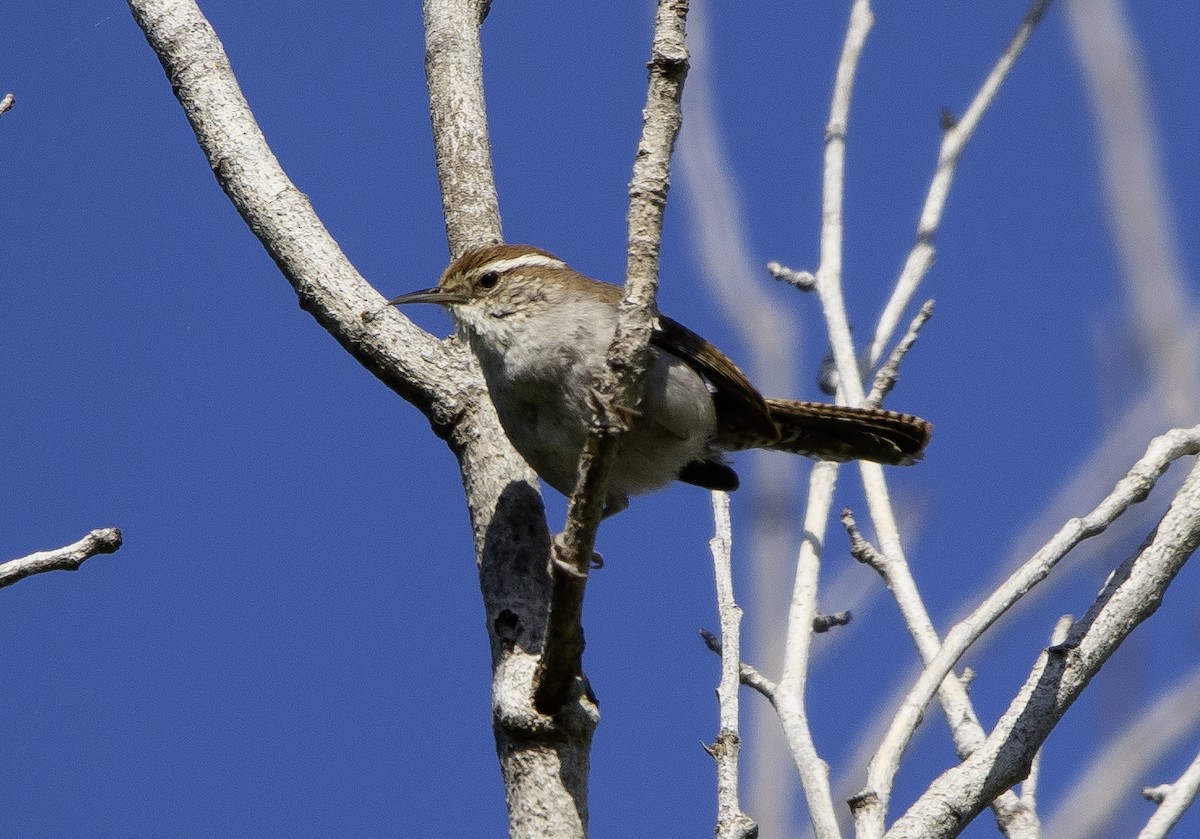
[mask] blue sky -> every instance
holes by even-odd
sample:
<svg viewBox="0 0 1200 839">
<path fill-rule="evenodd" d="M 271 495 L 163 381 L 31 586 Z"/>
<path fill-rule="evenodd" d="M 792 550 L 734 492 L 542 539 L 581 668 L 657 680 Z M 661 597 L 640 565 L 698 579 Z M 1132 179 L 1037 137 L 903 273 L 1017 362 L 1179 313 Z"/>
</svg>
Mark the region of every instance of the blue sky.
<svg viewBox="0 0 1200 839">
<path fill-rule="evenodd" d="M 15 836 L 500 836 L 507 822 L 490 729 L 488 650 L 456 463 L 420 414 L 381 385 L 314 323 L 216 185 L 158 64 L 123 4 L 19 3 L 6 14 L 0 83 L 18 102 L 0 121 L 0 228 L 6 293 L 1 334 L 4 559 L 68 543 L 97 526 L 120 526 L 126 546 L 75 573 L 39 576 L 0 592 L 0 671 L 6 674 L 2 833 Z M 1053 8 L 966 152 L 938 240 L 938 261 L 922 290 L 939 305 L 888 404 L 934 421 L 934 441 L 922 466 L 889 473 L 915 574 L 942 629 L 1021 547 L 1052 532 L 1039 518 L 1147 382 L 1127 325 L 1129 305 L 1106 213 L 1091 115 L 1062 12 Z M 386 296 L 432 284 L 448 258 L 430 141 L 418 3 L 222 2 L 204 2 L 272 148 L 361 272 Z M 699 746 L 716 732 L 717 663 L 698 640 L 699 626 L 714 628 L 707 494 L 684 486 L 636 502 L 602 529 L 598 546 L 608 562 L 588 586 L 586 667 L 603 705 L 592 761 L 592 835 L 618 838 L 633 816 L 650 836 L 710 835 L 714 814 L 712 763 Z M 624 264 L 626 187 L 640 120 L 653 5 L 496 2 L 483 32 L 492 136 L 506 237 L 551 249 L 590 276 L 619 280 Z M 939 108 L 962 111 L 1023 13 L 1022 3 L 880 5 L 859 74 L 848 149 L 845 284 L 853 322 L 868 332 L 908 250 L 940 141 Z M 705 60 L 740 202 L 753 260 L 816 267 L 822 129 L 847 10 L 841 4 L 711 4 Z M 1188 567 L 1150 626 L 1140 628 L 1048 742 L 1040 797 L 1049 813 L 1095 747 L 1198 664 L 1197 573 Z M 871 593 L 841 636 L 816 640 L 821 657 L 809 691 L 819 747 L 837 770 L 916 658 L 893 608 L 832 530 L 826 570 Z M 1164 179 L 1185 274 L 1197 265 L 1200 170 L 1194 4 L 1130 5 L 1158 125 Z M 970 663 L 980 671 L 972 692 L 986 725 L 996 720 L 1062 612 L 1083 613 L 1107 572 L 1139 542 L 1168 497 L 1159 491 L 1138 525 L 1056 580 L 1051 596 L 1004 626 Z M 661 308 L 739 357 L 746 351 L 702 284 L 687 182 L 677 177 L 664 238 Z M 824 347 L 817 304 L 759 275 L 760 288 L 801 324 L 790 396 L 821 398 L 814 382 Z M 941 720 L 932 712 L 901 776 L 893 815 L 953 761 Z M 1131 835 L 1151 812 L 1135 790 L 1175 778 L 1200 746 L 1194 729 L 1132 789 L 1111 836 Z M 1145 438 L 1117 456 L 1073 512 L 1085 513 L 1143 449 Z M 836 503 L 861 506 L 856 473 L 845 469 Z M 450 331 L 447 317 L 425 309 L 412 316 L 438 335 Z M 735 554 L 739 592 L 753 589 L 748 563 Z M 563 500 L 546 490 L 552 528 L 562 524 Z M 735 522 L 746 522 L 747 492 L 734 495 Z M 995 835 L 987 814 L 966 835 Z M 1177 830 L 1200 833 L 1195 813 Z"/>
</svg>

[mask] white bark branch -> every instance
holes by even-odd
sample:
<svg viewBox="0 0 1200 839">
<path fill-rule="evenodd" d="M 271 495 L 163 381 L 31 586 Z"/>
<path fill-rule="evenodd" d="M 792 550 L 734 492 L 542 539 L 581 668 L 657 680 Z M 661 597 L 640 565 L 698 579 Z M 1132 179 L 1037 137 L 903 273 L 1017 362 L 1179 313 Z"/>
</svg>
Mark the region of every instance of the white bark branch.
<svg viewBox="0 0 1200 839">
<path fill-rule="evenodd" d="M 774 705 L 801 778 L 813 828 L 818 839 L 840 839 L 841 833 L 829 783 L 828 765 L 819 755 L 811 732 L 804 695 L 808 677 L 813 621 L 816 615 L 820 563 L 838 470 L 837 463 L 818 463 L 812 468 L 802 537 L 787 624 L 782 673 L 775 692 Z M 847 376 L 854 364 L 844 304 L 841 297 L 845 141 L 854 77 L 865 40 L 874 21 L 868 0 L 854 0 L 834 84 L 830 116 L 826 131 L 820 261 L 815 279 L 838 365 L 849 359 L 850 368 L 838 371 Z"/>
<path fill-rule="evenodd" d="M 822 240 L 822 268 L 817 271 L 817 286 L 830 335 L 842 399 L 850 404 L 862 403 L 863 391 L 840 289 L 841 195 L 844 161 L 844 136 L 850 93 L 841 91 L 842 83 L 850 84 L 854 72 L 839 68 L 826 144 L 825 207 Z M 939 641 L 908 569 L 882 469 L 878 464 L 861 463 L 860 470 L 872 519 L 890 568 L 889 583 L 924 660 L 935 654 Z M 932 263 L 932 248 L 929 242 L 939 222 L 951 178 L 962 150 L 1037 20 L 1028 16 L 1022 30 L 983 87 L 953 139 L 943 145 L 942 160 L 930 191 L 930 195 L 918 234 L 918 244 Z M 942 705 L 961 753 L 965 753 L 983 734 L 965 690 L 957 680 L 948 679 L 942 694 Z M 869 7 L 854 6 L 843 61 L 854 57 L 869 26 Z M 1011 825 L 1010 837 L 1022 829 L 1024 809 L 1010 792 L 999 804 L 997 815 L 1002 825 Z M 903 275 L 875 334 L 884 338 L 879 347 L 885 346 L 896 326 L 881 330 L 903 288 Z M 882 833 L 884 821 L 867 817 L 859 826 L 860 836 L 875 837 Z M 857 807 L 855 813 L 866 817 L 886 807 L 886 801 L 875 801 L 872 806 Z M 916 287 L 915 281 L 894 316 L 897 321 Z M 878 362 L 877 352 L 868 353 L 869 367 Z M 826 259 L 836 260 L 837 272 L 826 267 Z M 923 276 L 927 266 L 913 277 Z M 868 804 L 864 798 L 855 803 Z"/>
<path fill-rule="evenodd" d="M 1073 0 L 1065 5 L 1065 21 L 1077 51 L 1080 70 L 1086 82 L 1101 150 L 1100 161 L 1108 212 L 1123 269 L 1116 273 L 1126 293 L 1116 308 L 1136 316 L 1122 320 L 1114 329 L 1134 329 L 1134 342 L 1145 350 L 1147 369 L 1138 380 L 1133 395 L 1109 382 L 1097 393 L 1112 415 L 1099 442 L 1014 540 L 1006 564 L 1009 569 L 1024 561 L 1043 534 L 1056 526 L 1086 499 L 1097 484 L 1109 482 L 1113 463 L 1123 462 L 1143 449 L 1145 440 L 1165 428 L 1190 423 L 1200 412 L 1200 329 L 1188 293 L 1169 198 L 1169 187 L 1159 160 L 1153 103 L 1133 29 L 1120 4 L 1104 0 Z M 1054 586 L 1040 586 L 1035 596 L 1022 601 L 1023 609 L 1052 594 Z M 1077 552 L 1072 563 L 1096 556 L 1096 548 Z M 1128 354 L 1117 348 L 1123 363 L 1128 363 Z M 1114 360 L 1101 358 L 1102 366 Z"/>
<path fill-rule="evenodd" d="M 869 0 L 854 0 L 835 79 L 830 114 L 826 129 L 822 200 L 822 223 L 820 241 L 820 262 L 815 277 L 815 288 L 820 298 L 839 381 L 839 389 L 842 401 L 852 405 L 861 403 L 863 396 L 862 379 L 857 367 L 847 312 L 842 293 L 843 217 L 846 139 L 854 79 L 865 42 L 875 20 Z"/>
<path fill-rule="evenodd" d="M 774 692 L 774 707 L 782 724 L 786 739 L 801 779 L 815 833 L 818 839 L 836 839 L 841 836 L 829 783 L 828 766 L 818 753 L 808 720 L 805 696 L 811 649 L 812 628 L 816 610 L 820 562 L 824 544 L 826 527 L 838 470 L 837 463 L 819 462 L 812 469 L 804 523 L 804 534 L 796 566 L 796 573 L 789 610 L 785 644 L 783 672 Z"/>
<path fill-rule="evenodd" d="M 592 561 L 595 537 L 604 508 L 608 475 L 625 429 L 619 419 L 640 401 L 645 375 L 652 360 L 649 345 L 657 310 L 658 260 L 664 210 L 668 191 L 671 155 L 682 120 L 680 105 L 688 61 L 685 38 L 687 0 L 659 0 L 649 66 L 649 82 L 643 121 L 630 187 L 627 277 L 615 333 L 607 355 L 607 368 L 595 384 L 601 401 L 581 456 L 576 484 L 569 500 L 565 530 L 556 541 L 555 588 L 542 663 L 538 672 L 537 707 L 555 713 L 572 680 L 581 673 L 583 638 L 580 622 L 587 574 Z"/>
<path fill-rule="evenodd" d="M 1054 810 L 1046 822 L 1046 835 L 1059 839 L 1086 839 L 1100 835 L 1119 818 L 1119 811 L 1141 785 L 1148 772 L 1183 741 L 1194 736 L 1200 723 L 1200 667 L 1195 667 L 1190 673 L 1156 697 L 1150 705 L 1142 709 L 1079 767 L 1069 789 L 1059 796 Z"/>
<path fill-rule="evenodd" d="M 1066 20 L 1088 88 L 1101 149 L 1100 161 L 1109 213 L 1124 270 L 1118 272 L 1127 296 L 1118 308 L 1135 316 L 1116 325 L 1119 330 L 1133 328 L 1135 343 L 1144 349 L 1147 368 L 1133 396 L 1109 385 L 1100 392 L 1114 415 L 1098 443 L 1017 537 L 1005 564 L 1008 570 L 1023 562 L 1043 536 L 1085 502 L 1096 485 L 1111 481 L 1112 464 L 1127 460 L 1143 448 L 1146 439 L 1164 428 L 1191 422 L 1200 410 L 1200 332 L 1188 296 L 1173 228 L 1169 198 L 1156 147 L 1155 119 L 1135 36 L 1120 4 L 1102 0 L 1074 0 L 1066 4 Z M 1056 591 L 1053 581 L 1022 601 L 1008 616 L 1010 620 Z M 1076 551 L 1068 561 L 1075 564 L 1098 559 L 1100 547 Z M 1125 529 L 1145 526 L 1134 514 L 1126 517 Z M 976 655 L 993 635 L 988 635 L 975 647 Z M 964 602 L 974 603 L 978 596 L 969 594 Z"/>
<path fill-rule="evenodd" d="M 192 0 L 128 0 L 132 13 L 158 56 L 220 184 L 295 289 L 302 305 L 353 355 L 387 385 L 422 410 L 459 459 L 475 541 L 493 663 L 493 722 L 513 837 L 582 837 L 586 833 L 588 753 L 597 717 L 595 707 L 583 692 L 552 719 L 537 713 L 533 703 L 534 677 L 544 636 L 551 590 L 548 566 L 550 543 L 535 477 L 504 438 L 470 353 L 457 341 L 440 342 L 391 309 L 380 311 L 384 300 L 355 271 L 315 215 L 306 197 L 287 179 L 256 124 L 217 37 Z M 453 252 L 500 235 L 486 141 L 477 31 L 487 4 L 478 0 L 428 0 L 424 11 L 429 34 L 426 57 L 444 203 L 454 209 L 446 221 Z"/>
<path fill-rule="evenodd" d="M 738 664 L 739 677 L 741 684 L 751 688 L 763 696 L 773 705 L 775 700 L 776 684 L 753 667 L 743 661 Z M 706 629 L 701 628 L 700 633 L 702 639 L 709 650 L 719 656 L 723 656 L 723 648 L 719 639 L 712 633 Z"/>
<path fill-rule="evenodd" d="M 96 555 L 112 553 L 119 549 L 122 543 L 122 533 L 116 528 L 95 529 L 75 543 L 53 550 L 38 552 L 0 564 L 0 588 L 11 585 L 32 575 L 59 570 L 76 571 L 88 559 Z"/>
<path fill-rule="evenodd" d="M 715 533 L 709 544 L 713 557 L 717 604 L 721 630 L 721 676 L 717 692 L 719 707 L 719 731 L 715 742 L 709 751 L 715 760 L 717 771 L 717 818 L 716 835 L 722 839 L 752 839 L 758 834 L 758 826 L 742 811 L 739 799 L 739 761 L 740 743 L 739 718 L 739 694 L 741 674 L 740 643 L 740 625 L 743 611 L 734 598 L 732 575 L 732 529 L 728 493 L 713 491 L 712 498 L 715 527 Z"/>
<path fill-rule="evenodd" d="M 922 328 L 933 314 L 934 302 L 931 298 L 923 304 L 912 320 L 906 333 L 893 349 L 886 363 L 882 366 L 874 377 L 872 388 L 863 403 L 865 407 L 880 407 L 884 399 L 897 383 L 899 374 L 899 367 L 905 355 L 909 352 L 916 341 Z"/>
<path fill-rule="evenodd" d="M 867 796 L 856 811 L 856 819 L 869 820 L 881 830 L 894 779 L 902 756 L 927 706 L 966 649 L 1002 614 L 1051 572 L 1054 566 L 1078 543 L 1103 531 L 1131 505 L 1144 499 L 1171 463 L 1179 457 L 1200 454 L 1200 426 L 1190 429 L 1174 430 L 1152 441 L 1146 453 L 1103 501 L 1087 515 L 1068 521 L 1052 539 L 966 618 L 952 628 L 897 713 L 868 769 L 867 788 L 860 796 Z"/>
<path fill-rule="evenodd" d="M 871 21 L 869 3 L 855 3 L 838 72 L 827 134 L 821 260 L 816 279 L 830 335 L 842 400 L 854 404 L 862 399 L 862 381 L 856 367 L 840 285 L 842 231 L 841 216 L 845 137 L 854 69 Z M 918 246 L 928 263 L 913 276 L 922 276 L 932 262 L 931 234 L 936 229 L 952 175 L 961 150 L 1047 5 L 1036 3 L 1019 32 L 965 118 L 943 148 L 942 163 L 934 181 L 918 237 Z M 929 660 L 940 644 L 907 568 L 881 468 L 873 464 L 861 465 L 870 509 L 884 548 L 896 570 L 892 576 L 904 590 L 897 596 L 924 659 Z M 801 701 L 796 698 L 794 679 L 784 677 L 775 696 L 798 767 L 812 777 L 804 782 L 812 811 L 815 792 L 819 809 L 827 795 L 827 773 L 814 748 Z M 809 528 L 799 561 L 790 629 L 807 624 L 809 597 L 815 604 L 817 559 L 810 549 L 823 541 L 824 521 L 815 529 Z M 966 754 L 983 736 L 962 684 L 948 679 L 943 694 L 943 704 L 961 754 Z M 1009 836 L 1033 835 L 1037 825 L 1014 795 L 1008 793 L 997 802 L 997 818 Z M 786 667 L 796 660 L 807 668 L 808 643 L 797 644 L 790 633 Z M 812 813 L 818 834 L 837 827 L 818 824 L 822 810 Z M 806 522 L 813 521 L 815 494 L 811 492 Z M 886 330 L 880 346 L 886 346 L 895 325 Z M 911 297 L 911 291 L 895 314 L 896 320 Z M 910 265 L 917 266 L 921 261 L 910 257 Z M 871 354 L 872 367 L 879 354 Z M 806 276 L 800 287 L 808 287 Z"/>
<path fill-rule="evenodd" d="M 1131 631 L 1156 610 L 1168 586 L 1200 543 L 1200 464 L 1195 464 L 1156 528 L 1136 554 L 1117 567 L 1086 615 L 1074 624 L 1064 645 L 1047 650 L 1039 658 L 1026 682 L 986 740 L 967 759 L 938 778 L 887 833 L 887 839 L 948 839 L 958 834 L 991 800 L 1026 776 L 1034 754 L 1077 697 Z M 1145 495 L 1158 468 L 1147 459 L 1122 482 L 1125 492 L 1114 492 L 1088 520 L 1073 522 L 1046 547 L 1055 552 L 1063 540 L 1070 542 L 1111 513 L 1117 512 Z M 1161 459 L 1175 443 L 1198 453 L 1199 428 L 1168 433 L 1150 445 Z M 951 653 L 937 663 L 940 671 Z"/>
<path fill-rule="evenodd" d="M 741 356 L 733 355 L 762 393 L 770 396 L 794 393 L 800 362 L 801 319 L 791 307 L 778 305 L 781 290 L 765 280 L 751 242 L 750 225 L 720 130 L 714 66 L 708 46 L 708 4 L 702 0 L 692 0 L 688 24 L 688 45 L 692 58 L 685 94 L 686 127 L 680 134 L 676 164 L 695 244 L 692 250 L 703 286 L 735 333 Z M 738 459 L 743 488 L 739 492 L 748 519 L 738 538 L 749 567 L 749 588 L 741 597 L 754 606 L 746 612 L 751 637 L 756 640 L 753 658 L 777 666 L 782 657 L 784 636 L 777 629 L 786 622 L 786 599 L 777 596 L 790 585 L 789 556 L 794 556 L 799 534 L 792 508 L 804 466 L 800 459 L 767 452 L 752 452 Z M 799 790 L 789 769 L 792 763 L 772 708 L 755 704 L 746 708 L 742 733 L 755 747 L 743 755 L 744 803 L 760 823 L 782 826 L 790 822 Z"/>
<path fill-rule="evenodd" d="M 1013 37 L 963 115 L 945 129 L 937 166 L 917 227 L 916 239 L 865 354 L 865 366 L 869 370 L 877 364 L 923 279 L 932 266 L 935 256 L 933 241 L 939 226 L 962 152 L 1011 71 L 1050 4 L 1050 0 L 1034 0 Z"/>
<path fill-rule="evenodd" d="M 1031 762 L 1028 776 L 1022 781 L 1019 799 L 1028 812 L 1031 824 L 1040 827 L 1040 822 L 1037 812 L 1037 797 L 1041 763 L 1042 749 L 1038 749 Z M 1050 643 L 1051 648 L 1059 647 L 1065 643 L 1067 634 L 1074 623 L 1074 616 L 1067 614 L 1059 618 L 1051 634 Z"/>
<path fill-rule="evenodd" d="M 1020 55 L 1049 4 L 1049 0 L 1034 0 L 1007 49 L 1003 52 L 961 120 L 947 128 L 934 175 L 918 227 L 917 240 L 876 329 L 874 338 L 865 355 L 866 369 L 875 367 L 934 257 L 933 238 L 937 230 L 961 153 Z M 923 660 L 927 666 L 941 645 L 907 564 L 881 466 L 863 462 L 860 467 L 867 503 L 886 564 L 888 584 Z M 964 686 L 955 678 L 945 678 L 939 689 L 940 702 L 960 758 L 969 755 L 985 735 Z M 875 839 L 883 833 L 890 786 L 883 790 L 868 781 L 867 789 L 854 799 L 855 817 L 861 839 Z M 1011 791 L 1005 791 L 993 804 L 999 826 L 1009 838 L 1037 836 L 1036 819 Z M 853 348 L 838 350 L 838 342 L 832 341 L 844 395 L 853 404 L 862 400 L 861 381 L 851 364 Z M 840 318 L 826 318 L 831 328 L 846 322 L 844 311 Z M 845 379 L 852 370 L 856 374 L 849 382 Z M 848 328 L 843 341 L 849 344 Z"/>
<path fill-rule="evenodd" d="M 502 241 L 501 219 L 495 187 L 483 84 L 482 56 L 478 34 L 490 5 L 490 0 L 424 0 L 423 9 L 425 36 L 425 65 L 435 154 L 441 189 L 444 217 L 451 256 L 456 257 L 472 245 Z"/>
<path fill-rule="evenodd" d="M 500 431 L 488 398 L 476 393 L 487 422 L 482 445 L 466 445 L 460 457 L 480 553 L 480 577 L 493 655 L 493 726 L 509 812 L 511 837 L 585 837 L 588 817 L 587 786 L 591 738 L 599 717 L 577 657 L 554 699 L 555 715 L 546 715 L 538 701 L 551 630 L 551 604 L 556 590 L 549 572 L 550 541 L 535 479 Z M 426 32 L 426 67 L 436 154 L 451 253 L 457 255 L 470 245 L 501 239 L 500 219 L 493 179 L 483 87 L 479 31 L 489 6 L 487 0 L 426 0 L 423 7 Z M 495 468 L 471 457 L 501 452 L 520 468 L 501 467 L 498 495 L 490 482 L 474 492 L 470 482 L 493 475 Z"/>
<path fill-rule="evenodd" d="M 1158 802 L 1159 806 L 1138 835 L 1137 839 L 1163 839 L 1195 799 L 1200 791 L 1200 755 L 1197 756 L 1182 775 L 1174 783 L 1143 791 L 1147 798 Z"/>
</svg>

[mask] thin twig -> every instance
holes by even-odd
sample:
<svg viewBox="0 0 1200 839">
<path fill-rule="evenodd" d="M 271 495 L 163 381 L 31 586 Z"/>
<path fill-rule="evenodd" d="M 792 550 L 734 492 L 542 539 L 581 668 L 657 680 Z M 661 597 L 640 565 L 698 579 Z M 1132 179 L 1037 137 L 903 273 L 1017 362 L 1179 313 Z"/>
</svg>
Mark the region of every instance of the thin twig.
<svg viewBox="0 0 1200 839">
<path fill-rule="evenodd" d="M 876 374 L 871 390 L 863 403 L 865 407 L 880 407 L 884 399 L 897 383 L 900 363 L 916 341 L 920 331 L 933 313 L 934 303 L 933 299 L 929 299 L 922 306 L 914 317 L 905 335 L 895 347 L 886 362 Z"/>
<path fill-rule="evenodd" d="M 688 47 L 693 57 L 685 95 L 687 130 L 680 134 L 675 171 L 694 231 L 693 255 L 710 298 L 736 334 L 745 354 L 739 359 L 760 391 L 771 395 L 792 392 L 799 363 L 802 327 L 798 313 L 772 299 L 780 290 L 762 284 L 751 243 L 750 227 L 719 122 L 714 62 L 707 59 L 710 4 L 693 2 L 688 19 Z M 751 592 L 744 593 L 756 606 L 746 614 L 757 642 L 758 658 L 779 662 L 784 638 L 778 630 L 786 621 L 786 600 L 774 596 L 786 587 L 791 570 L 780 559 L 798 540 L 798 521 L 788 512 L 800 482 L 802 460 L 759 452 L 741 462 L 750 472 L 742 474 L 749 516 L 739 538 L 749 563 Z M 757 713 L 743 719 L 742 732 L 758 746 L 741 762 L 745 805 L 764 823 L 788 825 L 799 790 L 786 771 L 791 761 L 771 713 Z"/>
<path fill-rule="evenodd" d="M 789 284 L 801 291 L 813 291 L 816 286 L 816 277 L 811 272 L 792 269 L 776 261 L 769 261 L 766 266 L 769 274 L 775 279 Z"/>
<path fill-rule="evenodd" d="M 827 632 L 836 627 L 848 625 L 852 619 L 852 613 L 849 611 L 842 611 L 830 614 L 818 614 L 814 617 L 813 628 L 813 632 L 819 634 Z"/>
<path fill-rule="evenodd" d="M 1021 784 L 1020 795 L 1020 800 L 1036 820 L 1037 817 L 1037 789 L 1040 778 L 1040 765 L 1043 750 L 1039 748 L 1032 758 L 1028 774 Z M 1067 614 L 1059 618 L 1051 634 L 1050 643 L 1051 648 L 1061 647 L 1065 642 L 1069 631 L 1074 622 L 1074 616 Z"/>
<path fill-rule="evenodd" d="M 744 662 L 739 662 L 739 679 L 742 684 L 756 691 L 773 704 L 777 688 L 775 683 L 751 665 Z M 701 628 L 699 633 L 708 649 L 719 656 L 723 656 L 723 649 L 720 640 L 709 630 Z"/>
<path fill-rule="evenodd" d="M 933 241 L 941 220 L 962 152 L 1024 49 L 1050 4 L 1050 0 L 1033 0 L 1016 32 L 963 115 L 945 130 L 935 171 L 917 227 L 916 238 L 893 292 L 877 325 L 873 339 L 866 352 L 867 369 L 878 363 L 919 285 L 932 266 L 935 255 Z"/>
<path fill-rule="evenodd" d="M 713 491 L 712 498 L 715 532 L 709 544 L 713 556 L 717 606 L 721 628 L 721 676 L 717 692 L 719 707 L 719 730 L 714 746 L 709 750 L 717 766 L 717 818 L 716 835 L 723 838 L 752 839 L 758 835 L 758 825 L 742 811 L 739 799 L 739 771 L 738 762 L 740 747 L 739 714 L 740 652 L 740 626 L 743 611 L 734 598 L 732 576 L 732 524 L 730 518 L 728 493 Z"/>
<path fill-rule="evenodd" d="M 1200 755 L 1197 756 L 1182 775 L 1173 783 L 1144 790 L 1145 796 L 1159 805 L 1145 826 L 1139 833 L 1137 839 L 1161 839 L 1165 837 L 1195 799 L 1200 791 Z"/>
<path fill-rule="evenodd" d="M 863 394 L 842 289 L 843 223 L 846 141 L 854 79 L 867 36 L 875 22 L 869 0 L 854 0 L 835 79 L 829 118 L 826 129 L 822 198 L 822 223 L 820 241 L 820 261 L 816 276 L 816 289 L 820 298 L 839 379 L 842 399 L 849 404 L 860 404 Z"/>
<path fill-rule="evenodd" d="M 848 508 L 844 508 L 841 515 L 841 521 L 850 539 L 850 552 L 853 558 L 859 562 L 872 568 L 886 580 L 888 571 L 887 566 L 888 561 L 886 556 L 877 548 L 862 536 L 851 510 Z"/>
<path fill-rule="evenodd" d="M 950 630 L 941 646 L 910 691 L 868 767 L 866 792 L 872 796 L 872 805 L 863 808 L 877 825 L 881 836 L 889 796 L 901 758 L 927 706 L 963 653 L 993 622 L 1048 574 L 1063 556 L 1080 542 L 1103 531 L 1131 505 L 1144 499 L 1167 468 L 1175 459 L 1200 453 L 1200 425 L 1190 429 L 1176 429 L 1151 441 L 1146 453 L 1117 484 L 1113 491 L 1086 516 L 1070 520 L 1045 545 L 969 615 Z"/>
<path fill-rule="evenodd" d="M 57 549 L 35 553 L 0 564 L 0 588 L 11 585 L 32 575 L 59 570 L 76 571 L 88 559 L 96 555 L 113 553 L 119 549 L 122 543 L 122 534 L 118 528 L 103 528 L 92 531 L 76 542 Z"/>
<path fill-rule="evenodd" d="M 687 66 L 685 31 L 688 0 L 659 0 L 649 66 L 649 81 L 642 131 L 630 186 L 629 235 L 627 279 L 606 369 L 595 386 L 600 399 L 590 435 L 582 452 L 576 484 L 570 498 L 564 532 L 556 539 L 555 590 L 537 679 L 536 706 L 545 713 L 555 712 L 568 697 L 568 690 L 581 670 L 580 659 L 583 648 L 581 617 L 586 578 L 592 559 L 596 532 L 604 510 L 608 473 L 621 440 L 622 423 L 613 421 L 638 402 L 651 358 L 648 347 L 653 326 L 658 279 L 658 253 L 668 187 L 671 154 L 682 119 L 680 105 Z"/>
</svg>

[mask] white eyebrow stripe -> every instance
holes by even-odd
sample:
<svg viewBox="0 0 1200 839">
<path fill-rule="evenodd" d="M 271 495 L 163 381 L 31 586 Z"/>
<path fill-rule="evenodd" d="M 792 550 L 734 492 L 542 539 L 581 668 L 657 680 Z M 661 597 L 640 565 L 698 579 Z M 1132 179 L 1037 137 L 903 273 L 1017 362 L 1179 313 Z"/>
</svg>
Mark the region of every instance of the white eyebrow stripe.
<svg viewBox="0 0 1200 839">
<path fill-rule="evenodd" d="M 486 263 L 475 270 L 475 273 L 480 274 L 492 271 L 503 272 L 516 268 L 535 267 L 565 268 L 566 264 L 560 260 L 539 254 L 530 253 L 519 256 L 505 259 L 499 259 Z"/>
</svg>

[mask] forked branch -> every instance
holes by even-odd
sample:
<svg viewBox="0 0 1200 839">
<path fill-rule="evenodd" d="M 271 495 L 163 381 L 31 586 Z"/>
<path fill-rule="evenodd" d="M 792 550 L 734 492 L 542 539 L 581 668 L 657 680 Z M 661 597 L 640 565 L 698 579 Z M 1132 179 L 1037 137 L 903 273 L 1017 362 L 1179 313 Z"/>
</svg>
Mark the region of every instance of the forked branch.
<svg viewBox="0 0 1200 839">
<path fill-rule="evenodd" d="M 1129 634 L 1158 608 L 1166 589 L 1200 543 L 1200 464 L 1193 464 L 1189 475 L 1143 546 L 1116 569 L 1086 615 L 1074 624 L 1063 645 L 1042 652 L 1023 687 L 985 741 L 967 759 L 938 778 L 887 833 L 887 839 L 949 839 L 992 800 L 1027 774 L 1033 755 L 1088 683 Z M 1186 431 L 1173 432 L 1155 441 L 1160 447 L 1170 445 L 1166 440 L 1200 436 L 1200 427 Z M 1132 473 L 1126 478 L 1145 487 L 1143 480 Z M 1105 502 L 1120 506 L 1123 502 L 1110 496 Z"/>
</svg>

